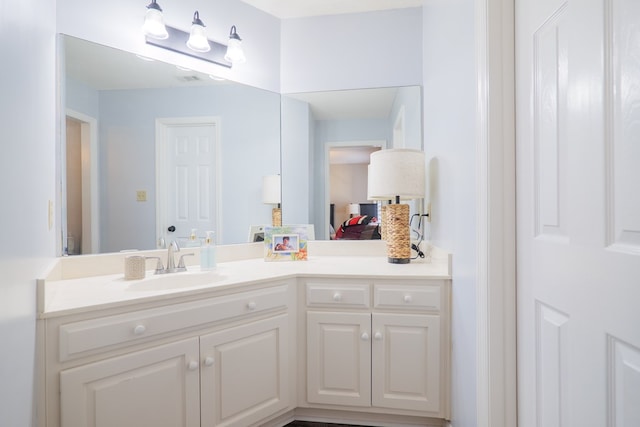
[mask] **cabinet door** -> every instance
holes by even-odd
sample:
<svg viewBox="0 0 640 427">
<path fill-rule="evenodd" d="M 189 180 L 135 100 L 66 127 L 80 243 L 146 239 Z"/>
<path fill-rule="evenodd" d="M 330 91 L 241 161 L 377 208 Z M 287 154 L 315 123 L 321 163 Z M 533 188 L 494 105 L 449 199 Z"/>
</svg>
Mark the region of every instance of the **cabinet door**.
<svg viewBox="0 0 640 427">
<path fill-rule="evenodd" d="M 371 406 L 371 346 L 370 335 L 371 317 L 370 313 L 309 312 L 307 314 L 307 401 L 313 403 L 358 406 Z"/>
<path fill-rule="evenodd" d="M 65 370 L 60 373 L 61 407 L 61 425 L 68 427 L 90 427 L 107 426 L 130 427 L 150 426 L 159 427 L 196 427 L 200 425 L 199 400 L 199 355 L 197 338 L 185 340 Z"/>
<path fill-rule="evenodd" d="M 373 313 L 372 318 L 373 343 L 372 348 L 372 405 L 378 407 L 435 412 L 440 411 L 440 318 L 435 315 L 418 315 Z"/>
<path fill-rule="evenodd" d="M 288 315 L 282 315 L 271 318 L 228 329 L 201 337 L 201 359 L 203 363 L 201 387 L 201 396 L 202 426 L 244 426 L 253 424 L 289 406 L 289 347 Z"/>
</svg>

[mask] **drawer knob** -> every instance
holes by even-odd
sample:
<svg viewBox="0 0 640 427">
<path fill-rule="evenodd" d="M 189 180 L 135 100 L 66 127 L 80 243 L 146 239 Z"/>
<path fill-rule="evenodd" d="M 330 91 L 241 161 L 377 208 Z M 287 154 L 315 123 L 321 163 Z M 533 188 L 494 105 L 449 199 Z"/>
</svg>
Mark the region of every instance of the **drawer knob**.
<svg viewBox="0 0 640 427">
<path fill-rule="evenodd" d="M 411 303 L 412 301 L 412 296 L 410 295 L 405 295 L 404 298 L 404 302 L 407 303 Z"/>
<path fill-rule="evenodd" d="M 188 370 L 193 371 L 197 369 L 198 369 L 198 362 L 192 360 L 192 361 L 189 362 L 188 367 L 187 365 Z"/>
<path fill-rule="evenodd" d="M 369 334 L 367 332 L 363 332 L 361 336 L 361 340 L 364 341 L 368 341 L 369 339 Z"/>
<path fill-rule="evenodd" d="M 255 302 L 252 301 L 247 304 L 247 308 L 250 310 L 255 310 L 257 306 Z"/>
<path fill-rule="evenodd" d="M 333 296 L 333 300 L 337 302 L 340 302 L 342 299 L 342 295 L 338 292 L 336 292 Z"/>
<path fill-rule="evenodd" d="M 208 367 L 213 365 L 214 363 L 214 358 L 210 356 L 209 356 L 205 358 L 204 365 Z"/>
<path fill-rule="evenodd" d="M 377 332 L 374 335 L 374 339 L 378 341 L 381 341 L 383 337 L 382 334 L 383 333 Z"/>
<path fill-rule="evenodd" d="M 134 335 L 139 335 L 143 334 L 146 330 L 146 328 L 145 326 L 140 324 L 135 327 L 133 331 Z"/>
</svg>

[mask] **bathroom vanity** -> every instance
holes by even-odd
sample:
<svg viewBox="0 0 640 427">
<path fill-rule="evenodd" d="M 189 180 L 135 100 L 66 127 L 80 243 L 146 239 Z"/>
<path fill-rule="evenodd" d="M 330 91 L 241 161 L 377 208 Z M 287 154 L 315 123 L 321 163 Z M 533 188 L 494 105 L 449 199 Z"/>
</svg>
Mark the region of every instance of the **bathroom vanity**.
<svg viewBox="0 0 640 427">
<path fill-rule="evenodd" d="M 45 278 L 38 281 L 40 367 L 43 373 L 38 417 L 40 427 L 112 426 L 281 426 L 294 419 L 321 420 L 342 423 L 352 422 L 442 426 L 449 416 L 451 258 L 432 249 L 430 261 L 399 265 L 387 264 L 383 245 L 348 241 L 341 249 L 334 245 L 325 253 L 322 242 L 310 242 L 308 262 L 264 262 L 261 243 L 220 248 L 220 265 L 215 272 L 202 272 L 190 265 L 188 272 L 156 276 L 148 270 L 145 279 L 124 281 L 122 271 L 124 253 L 59 259 Z M 189 261 L 198 264 L 197 249 Z"/>
</svg>

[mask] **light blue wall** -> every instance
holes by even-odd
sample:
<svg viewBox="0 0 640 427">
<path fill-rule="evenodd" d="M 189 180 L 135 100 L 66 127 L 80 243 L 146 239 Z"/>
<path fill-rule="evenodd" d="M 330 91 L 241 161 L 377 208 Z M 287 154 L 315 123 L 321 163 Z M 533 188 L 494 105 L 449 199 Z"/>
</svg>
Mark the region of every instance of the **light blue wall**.
<svg viewBox="0 0 640 427">
<path fill-rule="evenodd" d="M 422 85 L 422 16 L 420 7 L 366 13 L 325 16 L 283 20 L 282 25 L 281 52 L 281 93 L 291 93 L 361 88 L 416 85 Z"/>
<path fill-rule="evenodd" d="M 391 135 L 393 135 L 393 129 L 395 125 L 396 117 L 404 106 L 405 134 L 405 148 L 419 149 L 423 149 L 422 126 L 422 94 L 420 86 L 411 86 L 409 87 L 399 87 L 393 103 L 392 110 L 389 116 L 389 126 L 391 130 Z"/>
<path fill-rule="evenodd" d="M 64 105 L 66 105 L 68 109 L 82 113 L 96 119 L 99 117 L 99 92 L 83 83 L 73 79 L 67 78 L 64 83 L 63 92 L 65 99 Z"/>
<path fill-rule="evenodd" d="M 476 233 L 476 133 L 475 22 L 474 0 L 425 0 L 423 7 L 424 49 L 424 142 L 430 169 L 429 185 L 432 214 L 431 230 L 433 243 L 453 253 L 452 348 L 452 424 L 456 427 L 476 427 L 476 292 L 477 282 Z"/>
<path fill-rule="evenodd" d="M 132 248 L 143 249 L 155 248 L 156 239 L 155 208 L 156 199 L 155 142 L 156 118 L 211 116 L 220 117 L 220 126 L 222 192 L 220 199 L 222 214 L 222 230 L 215 230 L 219 244 L 246 242 L 250 224 L 264 224 L 271 220 L 270 208 L 262 203 L 261 194 L 262 176 L 280 172 L 280 96 L 272 92 L 240 85 L 227 84 L 203 87 L 117 91 L 100 91 L 99 141 L 100 169 L 101 252 L 109 252 Z M 136 190 L 148 190 L 148 203 L 135 202 Z"/>
<path fill-rule="evenodd" d="M 55 255 L 55 227 L 49 227 L 48 205 L 56 200 L 56 72 L 55 0 L 0 0 L 0 52 L 3 62 L 2 77 L 0 81 L 0 135 L 2 150 L 0 157 L 0 178 L 2 241 L 0 248 L 0 378 L 0 425 L 10 427 L 28 427 L 35 424 L 34 411 L 35 381 L 44 374 L 36 368 L 36 277 L 42 277 Z"/>
</svg>

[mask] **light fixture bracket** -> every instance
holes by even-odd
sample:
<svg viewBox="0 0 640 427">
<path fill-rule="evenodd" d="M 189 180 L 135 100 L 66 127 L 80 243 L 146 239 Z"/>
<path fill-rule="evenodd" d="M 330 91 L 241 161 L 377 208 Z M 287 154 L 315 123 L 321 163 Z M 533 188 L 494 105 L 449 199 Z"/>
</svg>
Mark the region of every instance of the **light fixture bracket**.
<svg viewBox="0 0 640 427">
<path fill-rule="evenodd" d="M 203 53 L 193 51 L 186 46 L 186 43 L 189 38 L 189 33 L 170 26 L 165 26 L 170 36 L 166 39 L 161 40 L 146 36 L 146 43 L 158 47 L 186 55 L 209 62 L 228 68 L 232 68 L 232 63 L 224 59 L 227 48 L 224 44 L 209 40 L 211 50 Z"/>
</svg>

